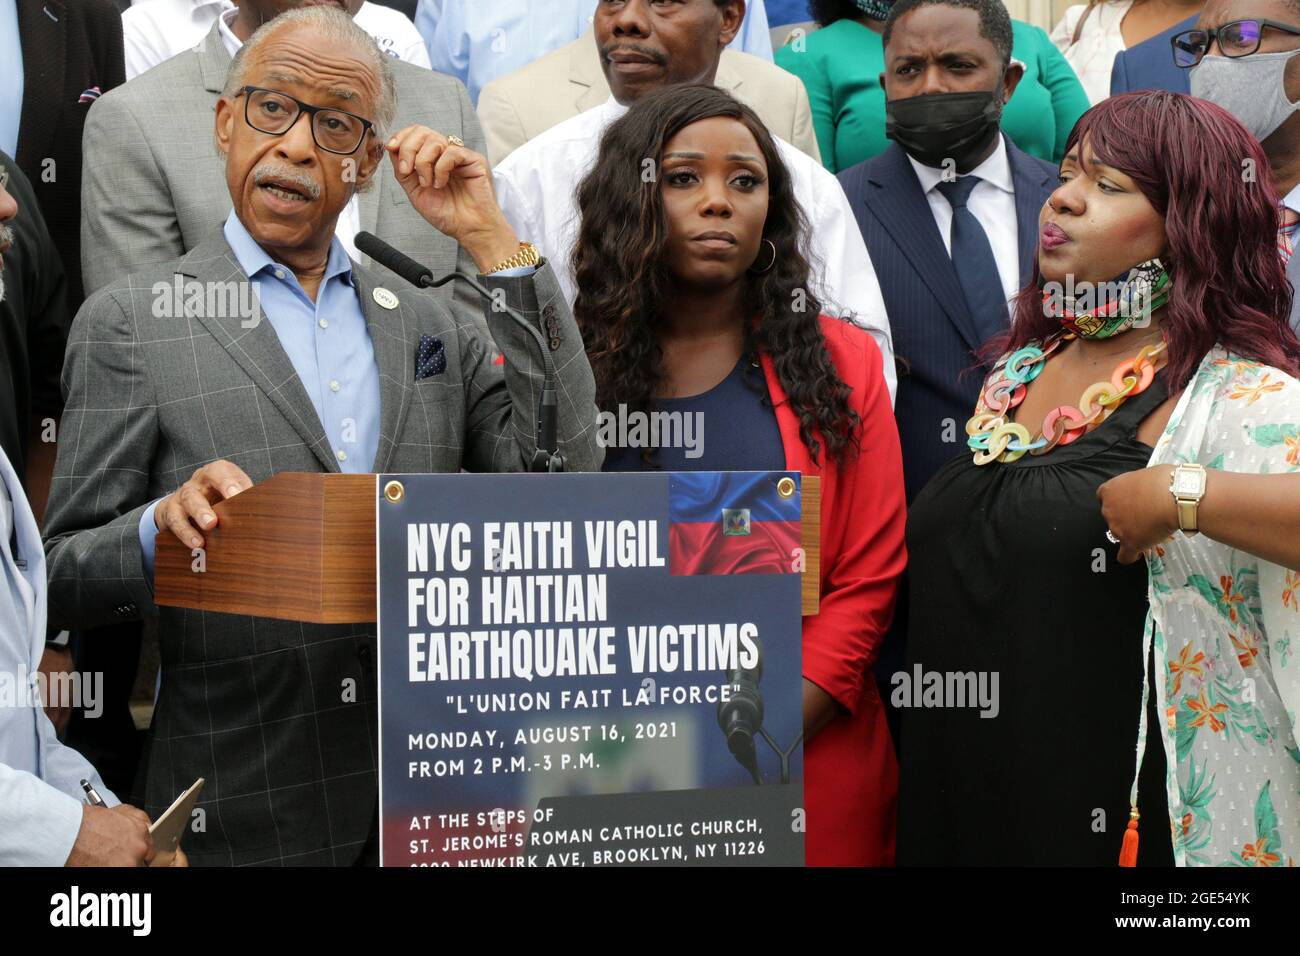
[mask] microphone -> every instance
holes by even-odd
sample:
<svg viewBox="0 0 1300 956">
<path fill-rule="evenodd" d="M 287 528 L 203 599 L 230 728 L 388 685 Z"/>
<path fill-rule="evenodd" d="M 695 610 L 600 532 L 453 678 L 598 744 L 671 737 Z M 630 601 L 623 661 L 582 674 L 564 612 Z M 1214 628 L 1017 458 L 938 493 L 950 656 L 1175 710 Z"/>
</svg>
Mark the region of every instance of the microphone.
<svg viewBox="0 0 1300 956">
<path fill-rule="evenodd" d="M 363 231 L 356 234 L 354 241 L 357 248 L 372 259 L 395 273 L 409 283 L 420 288 L 434 286 L 432 271 L 389 244 L 368 232 Z"/>
<path fill-rule="evenodd" d="M 764 712 L 762 698 L 758 685 L 762 676 L 762 652 L 760 644 L 758 658 L 753 668 L 744 668 L 738 665 L 726 671 L 727 681 L 731 690 L 729 699 L 718 703 L 718 722 L 727 740 L 728 746 L 735 759 L 748 771 L 756 784 L 761 784 L 756 755 L 755 736 L 761 732 Z"/>
<path fill-rule="evenodd" d="M 356 234 L 354 241 L 358 250 L 417 288 L 438 288 L 455 279 L 467 284 L 487 300 L 492 300 L 494 311 L 503 311 L 528 332 L 537 344 L 542 358 L 543 384 L 536 419 L 536 450 L 530 469 L 535 472 L 563 472 L 564 461 L 558 450 L 558 403 L 555 367 L 547 344 L 540 331 L 521 313 L 497 299 L 479 283 L 463 273 L 454 271 L 435 280 L 431 270 L 371 233 L 362 230 Z"/>
</svg>

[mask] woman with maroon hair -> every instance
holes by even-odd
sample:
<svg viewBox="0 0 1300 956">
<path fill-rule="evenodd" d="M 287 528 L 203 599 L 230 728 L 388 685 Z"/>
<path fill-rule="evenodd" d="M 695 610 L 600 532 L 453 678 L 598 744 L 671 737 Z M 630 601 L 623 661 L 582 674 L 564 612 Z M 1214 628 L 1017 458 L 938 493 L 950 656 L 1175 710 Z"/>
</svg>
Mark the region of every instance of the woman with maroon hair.
<svg viewBox="0 0 1300 956">
<path fill-rule="evenodd" d="M 1162 91 L 1108 99 L 1083 115 L 1069 139 L 1058 188 L 1040 213 L 1039 282 L 1019 294 L 1011 333 L 988 347 L 996 363 L 966 428 L 968 449 L 944 467 L 915 500 L 907 524 L 912 612 L 909 635 L 911 710 L 905 711 L 898 853 L 900 863 L 1285 865 L 1300 854 L 1300 753 L 1296 743 L 1300 695 L 1300 574 L 1300 514 L 1300 345 L 1287 323 L 1291 292 L 1279 254 L 1278 203 L 1259 144 L 1229 114 L 1207 102 Z"/>
</svg>

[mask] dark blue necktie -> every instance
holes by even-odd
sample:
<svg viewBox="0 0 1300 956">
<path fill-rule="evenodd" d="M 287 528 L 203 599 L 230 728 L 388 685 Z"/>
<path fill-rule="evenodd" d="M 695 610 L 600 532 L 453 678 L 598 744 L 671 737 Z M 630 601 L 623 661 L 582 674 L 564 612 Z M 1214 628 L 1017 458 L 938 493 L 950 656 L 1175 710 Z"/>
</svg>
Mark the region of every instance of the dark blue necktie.
<svg viewBox="0 0 1300 956">
<path fill-rule="evenodd" d="M 949 202 L 953 211 L 950 236 L 951 257 L 970 312 L 974 320 L 982 344 L 1003 331 L 1008 325 L 1008 309 L 996 261 L 986 232 L 967 204 L 971 193 L 981 180 L 975 175 L 966 175 L 952 181 L 941 181 L 936 187 Z"/>
</svg>

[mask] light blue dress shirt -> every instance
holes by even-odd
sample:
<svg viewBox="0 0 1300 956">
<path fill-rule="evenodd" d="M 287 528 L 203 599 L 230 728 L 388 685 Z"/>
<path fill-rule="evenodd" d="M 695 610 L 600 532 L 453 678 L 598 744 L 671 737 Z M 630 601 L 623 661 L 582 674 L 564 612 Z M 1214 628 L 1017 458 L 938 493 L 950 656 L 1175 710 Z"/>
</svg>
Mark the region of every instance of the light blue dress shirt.
<svg viewBox="0 0 1300 956">
<path fill-rule="evenodd" d="M 82 755 L 60 742 L 31 687 L 46 640 L 46 567 L 40 534 L 17 475 L 0 449 L 0 866 L 62 866 L 73 847 L 82 822 L 81 778 L 89 780 L 110 807 L 119 802 Z M 69 701 L 73 706 L 87 706 L 89 700 Z"/>
<path fill-rule="evenodd" d="M 437 0 L 419 0 L 414 23 L 423 37 L 434 70 L 457 76 L 465 85 L 475 106 L 482 87 L 493 78 L 505 75 L 578 38 L 588 29 L 599 0 Z M 763 0 L 748 0 L 742 29 L 728 47 L 773 61 L 770 33 Z"/>
<path fill-rule="evenodd" d="M 291 269 L 274 261 L 253 239 L 232 210 L 223 228 L 225 237 L 244 272 L 252 279 L 265 321 L 269 321 L 312 402 L 342 473 L 371 473 L 378 448 L 381 415 L 380 378 L 369 333 L 353 280 L 351 263 L 338 238 L 332 239 L 326 269 L 314 303 L 302 288 Z M 155 542 L 154 502 L 141 517 L 140 536 L 145 572 L 152 580 Z"/>
<path fill-rule="evenodd" d="M 0 99 L 0 150 L 12 157 L 16 157 L 24 86 L 24 64 L 20 37 L 18 27 L 17 0 L 0 0 L 0 89 L 5 93 Z"/>
<path fill-rule="evenodd" d="M 747 0 L 745 14 L 740 31 L 727 48 L 759 57 L 770 63 L 774 60 L 771 38 L 770 27 L 765 7 L 765 0 Z"/>
</svg>

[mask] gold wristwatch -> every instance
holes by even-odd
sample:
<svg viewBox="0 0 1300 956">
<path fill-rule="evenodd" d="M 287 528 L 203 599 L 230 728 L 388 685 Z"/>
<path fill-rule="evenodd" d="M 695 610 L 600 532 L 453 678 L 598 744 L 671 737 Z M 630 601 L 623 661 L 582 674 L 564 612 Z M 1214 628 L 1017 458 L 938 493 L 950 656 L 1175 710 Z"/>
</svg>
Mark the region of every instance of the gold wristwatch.
<svg viewBox="0 0 1300 956">
<path fill-rule="evenodd" d="M 1177 507 L 1179 527 L 1188 537 L 1198 534 L 1197 510 L 1206 488 L 1206 472 L 1203 466 L 1196 464 L 1179 464 L 1174 469 L 1169 489 L 1174 498 Z"/>
<path fill-rule="evenodd" d="M 534 245 L 526 241 L 521 241 L 518 251 L 483 274 L 488 275 L 506 270 L 525 267 L 537 267 L 541 262 L 541 256 Z"/>
</svg>

